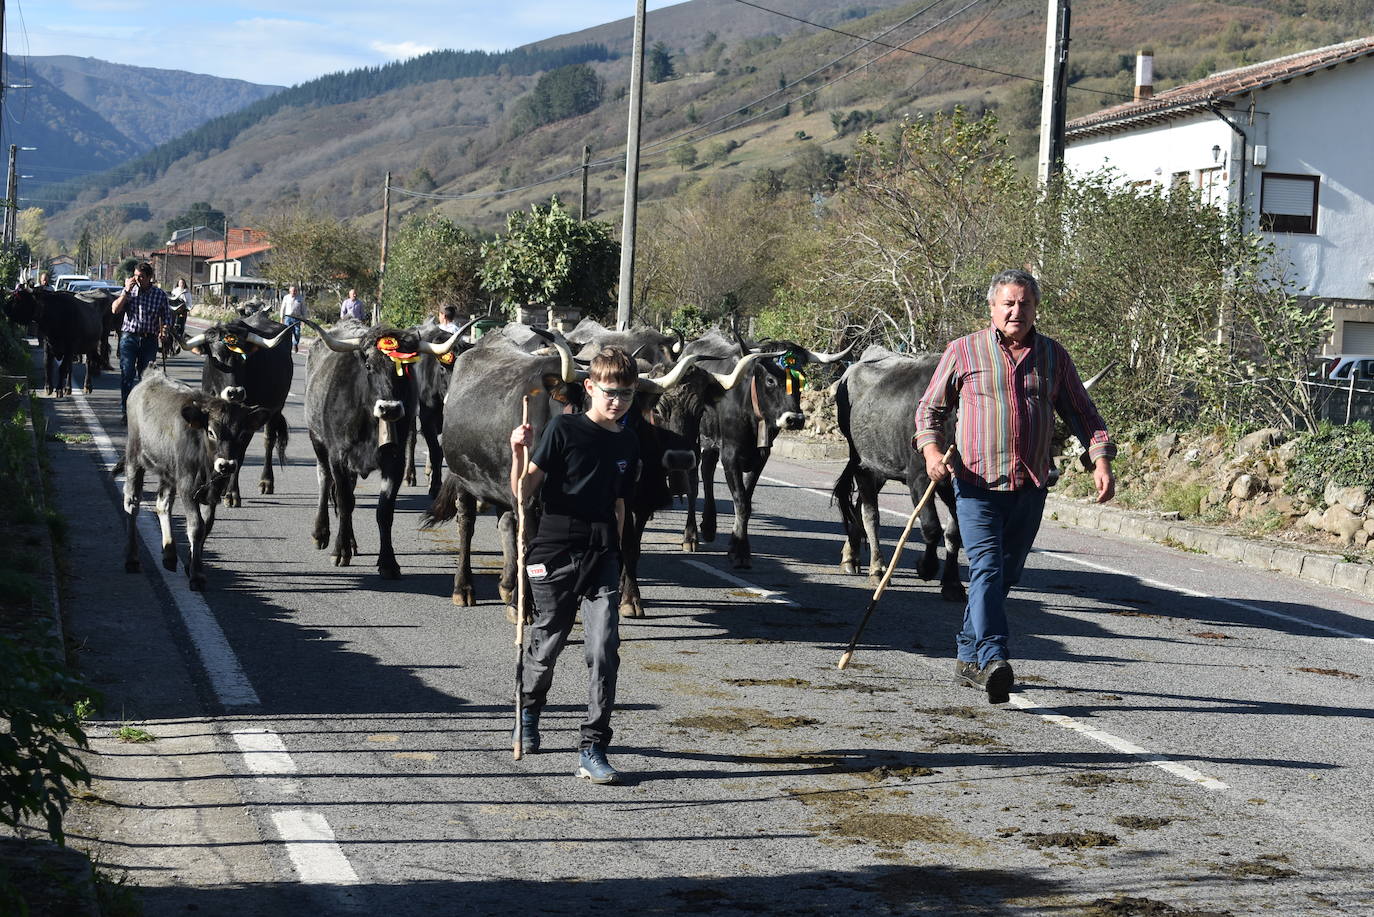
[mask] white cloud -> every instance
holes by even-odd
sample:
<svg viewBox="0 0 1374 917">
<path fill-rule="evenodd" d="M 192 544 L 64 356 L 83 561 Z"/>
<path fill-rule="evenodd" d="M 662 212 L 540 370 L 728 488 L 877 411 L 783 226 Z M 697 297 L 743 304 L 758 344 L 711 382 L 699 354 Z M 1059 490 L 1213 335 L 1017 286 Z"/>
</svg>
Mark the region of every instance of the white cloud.
<svg viewBox="0 0 1374 917">
<path fill-rule="evenodd" d="M 372 41 L 369 46 L 375 51 L 393 60 L 403 60 L 419 56 L 438 49 L 431 45 L 424 45 L 411 41 L 393 43 L 378 41 Z"/>
</svg>

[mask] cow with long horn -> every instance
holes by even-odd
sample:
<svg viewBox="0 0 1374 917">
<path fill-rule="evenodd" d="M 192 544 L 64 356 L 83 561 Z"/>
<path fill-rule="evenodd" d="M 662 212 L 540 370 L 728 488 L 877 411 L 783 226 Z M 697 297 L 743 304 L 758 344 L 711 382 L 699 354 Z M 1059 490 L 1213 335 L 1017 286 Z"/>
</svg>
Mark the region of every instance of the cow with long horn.
<svg viewBox="0 0 1374 917">
<path fill-rule="evenodd" d="M 454 362 L 459 354 L 472 345 L 462 338 L 480 319 L 474 318 L 457 329 L 458 341 L 445 353 L 433 360 L 420 361 L 416 366 L 418 436 L 415 428 L 409 432 L 406 454 L 406 485 L 413 486 L 417 481 L 415 458 L 416 440 L 423 439 L 427 448 L 426 471 L 428 478 L 428 492 L 431 499 L 437 496 L 443 477 L 444 460 L 440 444 L 442 429 L 444 400 L 447 392 Z M 420 326 L 419 331 L 422 341 L 440 345 L 453 334 L 430 319 Z"/>
<path fill-rule="evenodd" d="M 215 324 L 196 334 L 182 336 L 182 349 L 203 356 L 201 391 L 230 401 L 268 410 L 269 418 L 264 428 L 264 457 L 259 489 L 264 496 L 275 492 L 273 452 L 282 468 L 286 467 L 286 451 L 289 435 L 283 410 L 294 376 L 294 363 L 289 348 L 281 345 L 289 338 L 289 329 L 263 314 Z M 239 454 L 232 479 L 222 495 L 227 506 L 241 506 L 239 478 L 244 456 Z"/>
<path fill-rule="evenodd" d="M 704 485 L 701 523 L 698 529 L 695 502 L 698 480 L 696 473 L 690 474 L 687 486 L 687 517 L 682 541 L 683 551 L 695 551 L 701 541 L 712 542 L 716 535 L 717 518 L 714 491 L 714 475 L 718 462 L 734 504 L 734 521 L 727 553 L 735 568 L 750 568 L 752 561 L 748 530 L 753 491 L 771 452 L 771 445 L 781 430 L 800 430 L 806 423 L 800 399 L 804 368 L 809 364 L 831 364 L 847 358 L 853 346 L 837 352 L 814 352 L 792 341 L 770 340 L 752 346 L 735 335 L 732 340 L 715 329 L 684 347 L 684 354 L 698 354 L 701 368 L 718 372 L 737 365 L 742 358 L 752 353 L 767 355 L 750 365 L 746 378 L 704 412 L 700 435 L 700 483 Z"/>
<path fill-rule="evenodd" d="M 428 356 L 442 358 L 457 342 L 457 333 L 441 344 L 422 340 L 416 328 L 402 329 L 383 324 L 371 327 L 348 321 L 327 329 L 315 326 L 320 336 L 308 353 L 305 398 L 305 421 L 317 461 L 319 500 L 312 534 L 317 548 L 325 549 L 330 543 L 330 504 L 334 507 L 339 522 L 332 553 L 336 566 L 348 566 L 358 549 L 352 520 L 356 480 L 377 471 L 381 477 L 376 513 L 379 537 L 378 573 L 386 579 L 399 579 L 400 571 L 393 549 L 391 531 L 397 494 L 402 480 L 407 431 L 415 424 L 417 396 L 412 373 L 414 364 Z"/>
</svg>

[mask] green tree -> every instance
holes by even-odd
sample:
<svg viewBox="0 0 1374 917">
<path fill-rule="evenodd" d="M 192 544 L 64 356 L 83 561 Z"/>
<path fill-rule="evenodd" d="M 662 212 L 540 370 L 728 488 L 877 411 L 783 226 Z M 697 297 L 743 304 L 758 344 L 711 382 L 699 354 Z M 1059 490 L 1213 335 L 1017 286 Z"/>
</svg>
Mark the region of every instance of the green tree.
<svg viewBox="0 0 1374 917">
<path fill-rule="evenodd" d="M 696 164 L 698 157 L 698 152 L 695 146 L 690 144 L 686 144 L 673 149 L 670 156 L 672 162 L 678 165 L 684 171 Z"/>
<path fill-rule="evenodd" d="M 273 246 L 265 270 L 266 277 L 280 287 L 297 284 L 307 293 L 328 292 L 331 296 L 340 298 L 350 288 L 368 291 L 375 288 L 375 268 L 378 250 L 376 240 L 357 227 L 302 207 L 271 215 L 260 223 Z"/>
<path fill-rule="evenodd" d="M 672 79 L 675 75 L 671 52 L 663 41 L 657 41 L 651 48 L 648 56 L 647 69 L 648 80 L 653 83 L 660 83 Z"/>
<path fill-rule="evenodd" d="M 169 237 L 178 230 L 199 226 L 204 226 L 218 230 L 224 226 L 226 217 L 223 211 L 212 207 L 208 202 L 201 201 L 192 204 L 187 210 L 167 221 L 165 225 L 166 232 Z"/>
<path fill-rule="evenodd" d="M 454 304 L 462 311 L 473 312 L 478 303 L 480 291 L 481 253 L 479 244 L 471 235 L 443 215 L 432 213 L 413 215 L 405 220 L 394 237 L 388 256 L 382 314 L 387 320 L 401 326 L 417 324 L 443 304 Z"/>
<path fill-rule="evenodd" d="M 600 106 L 604 93 L 604 82 L 591 67 L 585 64 L 575 64 L 550 71 L 539 78 L 533 90 L 517 101 L 512 118 L 513 133 L 521 133 L 555 121 L 589 112 Z"/>
<path fill-rule="evenodd" d="M 533 304 L 565 309 L 578 308 L 590 317 L 604 318 L 615 301 L 612 295 L 618 280 L 620 249 L 609 224 L 593 220 L 579 221 L 553 199 L 547 204 L 532 206 L 529 212 L 515 211 L 507 217 L 507 233 L 482 246 L 482 284 L 504 307 L 513 308 Z"/>
</svg>

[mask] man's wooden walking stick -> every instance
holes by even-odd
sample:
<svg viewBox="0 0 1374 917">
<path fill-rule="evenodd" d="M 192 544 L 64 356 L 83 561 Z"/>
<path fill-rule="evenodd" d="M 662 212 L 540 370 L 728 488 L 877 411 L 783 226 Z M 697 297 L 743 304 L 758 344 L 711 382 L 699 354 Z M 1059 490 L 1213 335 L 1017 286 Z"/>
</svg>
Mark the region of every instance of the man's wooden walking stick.
<svg viewBox="0 0 1374 917">
<path fill-rule="evenodd" d="M 931 480 L 921 499 L 910 514 L 903 532 L 896 545 L 886 570 L 876 590 L 866 608 L 863 616 L 846 650 L 842 655 L 836 668 L 844 670 L 850 662 L 856 646 L 878 602 L 882 596 L 896 568 L 902 551 L 919 514 L 934 493 L 936 482 Z M 954 446 L 950 446 L 944 455 L 942 461 L 948 463 L 954 452 Z"/>
<path fill-rule="evenodd" d="M 521 470 L 515 495 L 517 506 L 517 600 L 514 643 L 517 653 L 515 687 L 515 724 L 513 744 L 513 758 L 518 761 L 522 759 L 523 729 L 522 704 L 522 680 L 524 637 L 524 620 L 526 600 L 526 573 L 525 569 L 526 541 L 526 502 L 524 498 L 524 483 L 530 468 L 530 445 L 525 445 Z M 529 396 L 525 395 L 522 401 L 522 428 L 529 423 Z"/>
</svg>

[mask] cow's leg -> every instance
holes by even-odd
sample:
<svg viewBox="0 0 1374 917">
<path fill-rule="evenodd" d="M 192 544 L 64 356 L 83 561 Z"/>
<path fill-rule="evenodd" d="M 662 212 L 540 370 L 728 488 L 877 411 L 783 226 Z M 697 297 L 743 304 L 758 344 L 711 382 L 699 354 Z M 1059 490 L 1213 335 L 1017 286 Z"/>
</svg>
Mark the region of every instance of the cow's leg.
<svg viewBox="0 0 1374 917">
<path fill-rule="evenodd" d="M 864 524 L 861 514 L 861 500 L 855 493 L 855 486 L 859 469 L 857 459 L 852 458 L 850 462 L 842 472 L 834 490 L 834 496 L 838 505 L 845 533 L 845 538 L 841 553 L 840 572 L 850 574 L 857 574 L 862 561 L 861 556 L 863 541 L 862 533 Z"/>
<path fill-rule="evenodd" d="M 917 565 L 917 572 L 921 579 L 928 581 L 935 578 L 939 568 L 938 546 L 945 536 L 933 501 L 927 501 L 919 516 L 920 527 L 925 545 L 925 550 Z M 909 485 L 913 507 L 922 499 L 929 484 L 929 478 L 923 473 L 919 472 L 913 475 Z"/>
<path fill-rule="evenodd" d="M 172 512 L 176 497 L 176 488 L 171 481 L 161 481 L 155 504 L 155 509 L 161 528 L 162 552 L 162 566 L 169 571 L 176 571 L 178 559 L 173 535 Z M 189 536 L 189 519 L 188 521 L 188 538 Z"/>
<path fill-rule="evenodd" d="M 317 458 L 317 481 L 319 496 L 315 521 L 312 534 L 317 549 L 323 549 L 328 546 L 330 538 L 330 523 L 329 508 L 333 497 L 334 483 L 330 470 L 328 454 L 325 446 L 312 434 L 310 438 Z"/>
<path fill-rule="evenodd" d="M 416 426 L 413 422 L 408 432 L 405 448 L 404 471 L 404 483 L 408 486 L 416 486 L 417 478 L 414 458 L 417 436 Z"/>
<path fill-rule="evenodd" d="M 941 597 L 947 601 L 963 603 L 967 601 L 967 593 L 960 579 L 959 566 L 959 553 L 962 548 L 962 540 L 955 507 L 956 500 L 952 483 L 947 479 L 937 486 L 937 494 L 948 509 L 948 522 L 944 530 L 946 546 L 946 556 L 941 579 Z"/>
<path fill-rule="evenodd" d="M 88 395 L 93 393 L 93 377 L 98 371 L 98 367 L 99 355 L 97 350 L 87 354 L 84 359 L 85 367 L 83 382 L 83 393 Z"/>
<path fill-rule="evenodd" d="M 126 550 L 126 573 L 137 573 L 142 569 L 138 553 L 137 534 L 137 517 L 141 500 L 144 470 L 136 461 L 131 461 L 126 452 L 124 495 L 125 510 L 128 516 L 128 528 Z"/>
<path fill-rule="evenodd" d="M 514 623 L 515 607 L 518 597 L 518 585 L 517 576 L 523 576 L 524 572 L 518 569 L 517 539 L 519 526 L 517 514 L 513 511 L 501 512 L 498 521 L 498 531 L 502 549 L 503 559 L 502 568 L 498 584 L 498 592 L 502 602 L 508 607 L 507 616 Z M 526 530 L 525 535 L 526 548 L 532 539 L 532 533 Z"/>
<path fill-rule="evenodd" d="M 475 594 L 472 583 L 471 552 L 471 543 L 475 526 L 476 510 L 475 500 L 470 493 L 460 491 L 457 498 L 457 511 L 455 519 L 459 549 L 452 593 L 452 604 L 468 607 L 476 605 Z"/>
<path fill-rule="evenodd" d="M 203 567 L 204 544 L 207 536 L 209 527 L 205 518 L 202 514 L 202 506 L 198 503 L 193 494 L 188 492 L 182 495 L 182 504 L 190 552 L 187 565 L 188 583 L 190 590 L 199 592 L 205 589 L 205 577 Z"/>
<path fill-rule="evenodd" d="M 727 549 L 727 555 L 734 569 L 750 569 L 752 565 L 751 554 L 747 531 L 751 510 L 752 490 L 758 476 L 758 472 L 743 473 L 739 471 L 734 463 L 726 463 L 723 475 L 730 490 L 733 502 L 734 518 L 730 540 Z"/>
<path fill-rule="evenodd" d="M 222 499 L 226 506 L 231 507 L 238 507 L 242 505 L 241 495 L 239 487 L 239 477 L 241 470 L 241 464 L 237 464 L 229 478 L 227 484 L 223 489 Z"/>
<path fill-rule="evenodd" d="M 51 347 L 45 346 L 44 350 L 45 362 L 45 395 L 61 397 L 60 379 L 58 375 L 59 362 Z"/>
<path fill-rule="evenodd" d="M 686 506 L 686 516 L 682 540 L 682 551 L 690 553 L 695 553 L 699 545 L 699 537 L 697 524 L 696 503 L 700 482 L 698 469 L 700 458 L 697 464 L 687 471 Z"/>
<path fill-rule="evenodd" d="M 385 579 L 400 579 L 401 573 L 394 552 L 392 540 L 392 530 L 396 501 L 404 471 L 403 467 L 404 457 L 398 446 L 392 445 L 379 448 L 379 471 L 381 478 L 376 510 L 376 518 L 379 536 L 378 573 Z"/>
<path fill-rule="evenodd" d="M 717 517 L 714 493 L 714 482 L 716 466 L 720 455 L 719 450 L 714 448 L 703 448 L 701 455 L 701 480 L 703 496 L 701 513 L 700 540 L 708 543 L 714 541 L 717 533 Z"/>
<path fill-rule="evenodd" d="M 444 458 L 440 441 L 439 429 L 431 425 L 429 429 L 423 431 L 428 449 L 427 465 L 425 470 L 428 478 L 428 491 L 431 501 L 437 497 L 442 484 L 444 465 Z"/>
<path fill-rule="evenodd" d="M 262 474 L 259 481 L 260 493 L 267 495 L 275 493 L 275 481 L 272 456 L 274 448 L 279 452 L 278 459 L 285 470 L 285 446 L 288 435 L 285 418 L 280 411 L 271 415 L 263 432 L 265 451 Z"/>
<path fill-rule="evenodd" d="M 333 482 L 333 490 L 338 518 L 338 529 L 334 541 L 333 560 L 335 566 L 349 566 L 357 548 L 353 525 L 353 514 L 355 503 L 356 476 L 343 463 L 334 463 L 330 469 Z"/>
<path fill-rule="evenodd" d="M 639 560 L 641 555 L 642 533 L 648 520 L 647 514 L 631 512 L 627 520 L 621 543 L 622 563 L 619 612 L 622 617 L 631 618 L 644 618 L 645 614 L 637 578 Z"/>
</svg>

